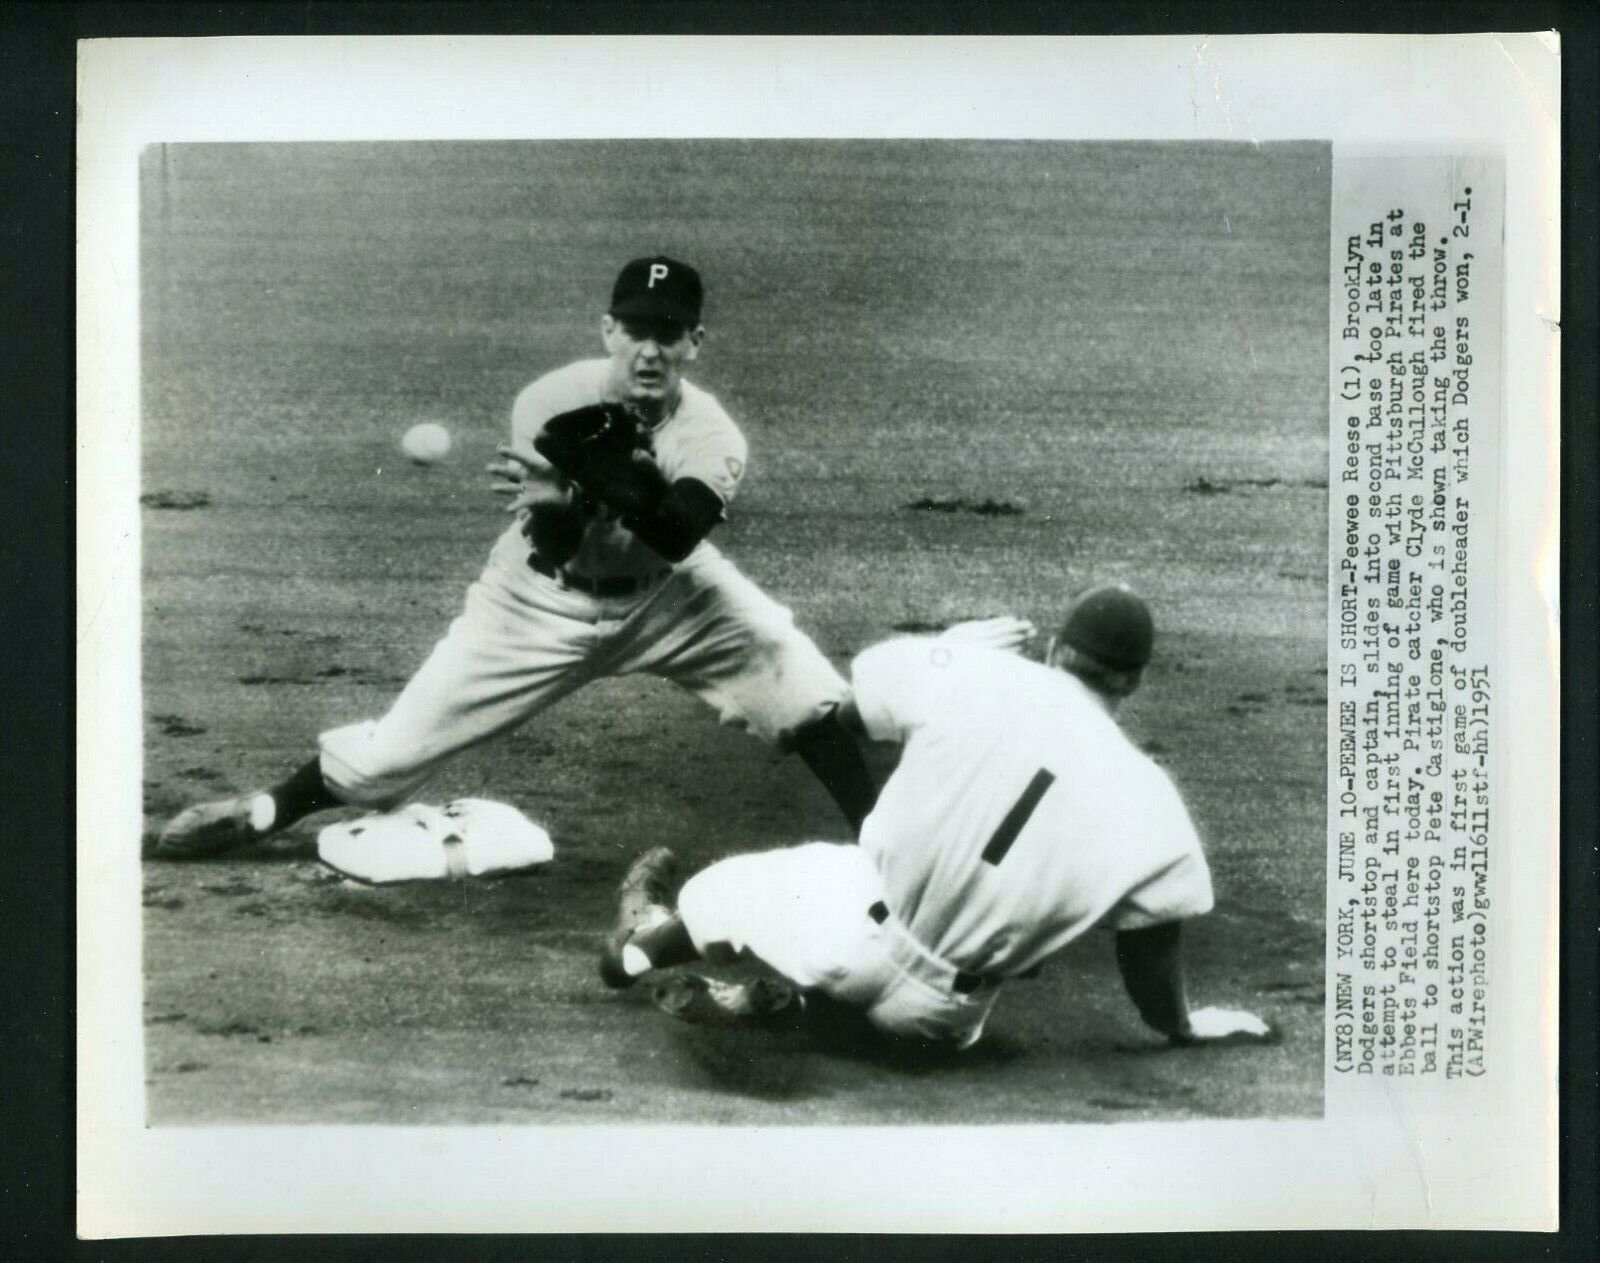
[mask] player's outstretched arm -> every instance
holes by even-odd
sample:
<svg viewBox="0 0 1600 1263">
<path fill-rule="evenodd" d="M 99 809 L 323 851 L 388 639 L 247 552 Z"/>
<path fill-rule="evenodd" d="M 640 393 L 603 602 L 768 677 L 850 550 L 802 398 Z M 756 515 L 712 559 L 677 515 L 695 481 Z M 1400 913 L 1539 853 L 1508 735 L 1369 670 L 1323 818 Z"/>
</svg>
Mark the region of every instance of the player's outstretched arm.
<svg viewBox="0 0 1600 1263">
<path fill-rule="evenodd" d="M 952 625 L 940 634 L 940 639 L 1001 651 L 1023 654 L 1038 631 L 1031 621 L 1014 616 L 1004 615 L 960 622 Z"/>
<path fill-rule="evenodd" d="M 1126 989 L 1146 1024 L 1176 1044 L 1187 1042 L 1190 1034 L 1181 945 L 1181 922 L 1170 922 L 1140 929 L 1118 931 L 1116 935 L 1116 957 Z"/>
<path fill-rule="evenodd" d="M 1119 931 L 1116 936 L 1116 954 L 1125 987 L 1146 1023 L 1178 1046 L 1225 1043 L 1268 1043 L 1279 1037 L 1271 1024 L 1248 1012 L 1210 1007 L 1191 1011 L 1187 1001 L 1182 952 L 1181 922 L 1174 921 L 1139 929 Z"/>
</svg>

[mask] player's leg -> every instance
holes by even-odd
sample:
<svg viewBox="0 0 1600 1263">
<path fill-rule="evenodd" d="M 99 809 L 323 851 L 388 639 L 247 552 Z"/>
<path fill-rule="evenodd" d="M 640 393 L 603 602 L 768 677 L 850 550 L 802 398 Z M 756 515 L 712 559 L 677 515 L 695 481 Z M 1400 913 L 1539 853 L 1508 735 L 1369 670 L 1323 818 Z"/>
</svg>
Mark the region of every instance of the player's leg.
<svg viewBox="0 0 1600 1263">
<path fill-rule="evenodd" d="M 161 859 L 199 859 L 221 854 L 284 829 L 310 814 L 342 805 L 321 773 L 320 757 L 314 757 L 273 787 L 230 798 L 199 803 L 184 809 L 165 826 L 151 853 Z"/>
<path fill-rule="evenodd" d="M 891 1035 L 913 1039 L 925 1045 L 957 1050 L 971 1047 L 978 1039 L 1003 984 L 1000 979 L 975 977 L 963 973 L 932 952 L 891 913 L 884 902 L 872 909 L 876 942 L 890 962 L 891 978 L 866 1009 L 867 1020 L 880 1031 Z"/>
<path fill-rule="evenodd" d="M 746 728 L 778 748 L 797 753 L 827 790 L 856 833 L 875 802 L 878 790 L 854 736 L 839 723 L 836 712 L 849 687 L 812 640 L 795 626 L 791 612 L 765 594 L 723 557 L 682 567 L 630 621 L 629 654 L 613 666 L 614 672 L 643 671 L 665 677 L 691 690 L 716 709 L 722 722 Z"/>
<path fill-rule="evenodd" d="M 669 848 L 659 846 L 635 859 L 619 885 L 617 918 L 601 955 L 600 970 L 603 981 L 614 989 L 626 987 L 651 970 L 687 963 L 699 958 L 699 952 L 672 905 L 672 887 L 677 871 L 677 858 Z"/>
<path fill-rule="evenodd" d="M 691 878 L 678 895 L 676 918 L 657 922 L 630 940 L 648 964 L 666 966 L 666 949 L 682 950 L 683 937 L 706 960 L 749 952 L 807 995 L 813 1020 L 829 1007 L 853 1009 L 881 1032 L 955 1050 L 976 1043 L 1001 987 L 996 980 L 963 987 L 949 965 L 934 957 L 885 913 L 883 882 L 871 857 L 855 846 L 813 843 L 722 859 Z M 746 994 L 698 995 L 692 985 L 668 998 L 682 1007 L 729 1016 L 762 1016 L 777 999 Z"/>
<path fill-rule="evenodd" d="M 799 726 L 788 738 L 787 746 L 796 753 L 828 791 L 846 818 L 853 834 L 859 834 L 863 822 L 875 804 L 879 788 L 867 768 L 857 739 L 840 723 L 834 706 L 823 714 Z"/>
<path fill-rule="evenodd" d="M 670 908 L 670 887 L 677 861 L 669 848 L 656 848 L 637 859 L 620 885 L 618 918 L 600 958 L 601 979 L 611 988 L 627 988 L 647 973 L 701 960 L 701 954 L 681 916 Z M 799 992 L 782 980 L 762 978 L 749 982 L 724 982 L 684 971 L 657 986 L 651 996 L 657 1007 L 682 1020 L 700 1023 L 763 1021 L 785 1010 L 802 1011 L 805 1003 Z M 709 960 L 735 957 L 725 944 L 709 944 Z"/>
<path fill-rule="evenodd" d="M 231 798 L 193 805 L 176 816 L 164 829 L 153 853 L 166 859 L 199 858 L 221 853 L 285 828 L 313 812 L 340 806 L 340 802 L 321 774 L 320 758 L 313 758 L 273 787 Z"/>
<path fill-rule="evenodd" d="M 686 882 L 675 913 L 670 907 L 671 854 L 661 847 L 638 860 L 621 886 L 618 923 L 602 957 L 601 976 L 612 986 L 627 986 L 648 972 L 699 959 L 728 963 L 746 953 L 777 970 L 780 976 L 728 982 L 685 971 L 658 983 L 651 996 L 656 1006 L 676 1018 L 702 1024 L 762 1024 L 804 1018 L 808 1027 L 836 1028 L 842 1010 L 861 1015 L 893 977 L 888 959 L 874 944 L 877 927 L 867 912 L 882 890 L 873 862 L 853 845 L 814 844 L 734 857 L 709 866 Z"/>
<path fill-rule="evenodd" d="M 731 960 L 747 952 L 802 989 L 822 989 L 842 1000 L 864 1005 L 874 999 L 884 984 L 882 955 L 870 943 L 876 928 L 867 911 L 881 896 L 881 881 L 871 859 L 855 846 L 820 842 L 729 857 L 705 868 L 686 881 L 677 899 L 677 917 L 697 955 L 710 961 Z M 637 935 L 631 940 L 654 965 L 662 965 L 655 939 Z"/>
<path fill-rule="evenodd" d="M 897 1037 L 917 1040 L 927 1045 L 959 1051 L 971 1048 L 981 1036 L 989 1013 L 998 997 L 1000 984 L 992 983 L 969 995 L 956 994 L 927 984 L 922 980 L 902 975 L 866 1012 L 866 1019 L 878 1030 Z"/>
<path fill-rule="evenodd" d="M 463 611 L 381 720 L 338 728 L 322 734 L 319 755 L 269 789 L 187 808 L 166 826 L 153 853 L 163 859 L 197 859 L 216 855 L 276 832 L 317 811 L 344 805 L 383 809 L 404 800 L 451 755 L 522 722 L 589 680 L 584 661 L 598 640 L 583 597 L 542 581 L 538 587 L 514 574 L 508 580 L 492 564 L 469 590 Z"/>
</svg>

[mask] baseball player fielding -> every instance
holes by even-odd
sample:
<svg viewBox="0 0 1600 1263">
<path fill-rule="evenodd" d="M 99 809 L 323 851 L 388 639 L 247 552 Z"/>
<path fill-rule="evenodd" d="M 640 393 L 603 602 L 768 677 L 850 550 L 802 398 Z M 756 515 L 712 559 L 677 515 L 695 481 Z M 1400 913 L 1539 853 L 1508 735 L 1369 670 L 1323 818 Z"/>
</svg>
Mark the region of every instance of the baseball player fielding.
<svg viewBox="0 0 1600 1263">
<path fill-rule="evenodd" d="M 662 255 L 634 260 L 621 269 L 598 327 L 605 355 L 569 364 L 536 378 L 515 398 L 508 441 L 488 470 L 512 517 L 450 628 L 384 715 L 322 733 L 318 755 L 271 789 L 189 807 L 167 824 L 154 849 L 160 859 L 197 859 L 218 855 L 288 826 L 312 812 L 345 805 L 384 811 L 408 800 L 451 755 L 521 725 L 592 680 L 638 673 L 668 678 L 703 699 L 721 719 L 801 757 L 831 793 L 853 830 L 866 816 L 876 791 L 855 741 L 835 714 L 848 692 L 845 682 L 785 608 L 751 582 L 705 538 L 726 516 L 746 469 L 746 439 L 718 401 L 683 377 L 704 342 L 702 279 L 693 267 Z"/>
</svg>

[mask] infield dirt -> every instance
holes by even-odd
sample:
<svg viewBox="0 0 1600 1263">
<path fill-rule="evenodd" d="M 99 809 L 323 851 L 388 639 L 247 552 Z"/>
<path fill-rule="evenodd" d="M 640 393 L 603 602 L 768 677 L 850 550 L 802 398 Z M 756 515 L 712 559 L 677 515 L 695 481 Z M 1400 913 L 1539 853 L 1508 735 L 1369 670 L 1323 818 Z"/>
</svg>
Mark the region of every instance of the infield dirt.
<svg viewBox="0 0 1600 1263">
<path fill-rule="evenodd" d="M 1094 932 L 1002 996 L 980 1049 L 962 1058 L 928 1056 L 829 1033 L 704 1030 L 654 1012 L 645 988 L 609 993 L 594 969 L 617 878 L 639 850 L 667 843 L 693 868 L 732 851 L 845 834 L 811 776 L 658 680 L 607 681 L 450 765 L 425 798 L 483 795 L 515 803 L 552 832 L 556 861 L 521 879 L 367 890 L 336 880 L 314 861 L 316 821 L 221 862 L 143 865 L 146 1077 L 150 1122 L 955 1123 L 1319 1115 L 1322 1101 L 1325 688 L 1327 146 L 622 142 L 616 143 L 152 146 L 142 163 L 144 830 L 191 801 L 264 785 L 311 756 L 320 729 L 379 714 L 444 630 L 503 523 L 484 473 L 518 388 L 542 371 L 599 351 L 598 315 L 618 264 L 658 250 L 694 261 L 707 277 L 709 338 L 692 378 L 719 395 L 751 440 L 751 470 L 717 545 L 794 613 L 836 664 L 886 635 L 1004 611 L 1052 624 L 1068 592 L 1091 580 L 1128 580 L 1150 598 L 1161 632 L 1146 688 L 1123 712 L 1133 736 L 1175 775 L 1207 844 L 1219 906 L 1191 932 L 1191 999 L 1249 1007 L 1278 1021 L 1287 1036 L 1276 1048 L 1164 1052 L 1121 992 L 1107 936 Z M 402 459 L 398 436 L 423 419 L 444 422 L 456 442 L 447 462 L 424 469 Z"/>
</svg>

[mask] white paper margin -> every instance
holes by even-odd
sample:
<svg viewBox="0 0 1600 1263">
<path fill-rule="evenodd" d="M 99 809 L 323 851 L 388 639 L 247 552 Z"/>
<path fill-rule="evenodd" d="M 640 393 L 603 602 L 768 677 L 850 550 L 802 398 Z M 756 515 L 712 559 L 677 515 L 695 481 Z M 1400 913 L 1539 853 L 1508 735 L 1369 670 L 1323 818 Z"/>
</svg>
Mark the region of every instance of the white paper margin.
<svg viewBox="0 0 1600 1263">
<path fill-rule="evenodd" d="M 1559 54 L 1554 34 L 1111 38 L 300 38 L 89 41 L 80 45 L 78 187 L 78 1232 L 85 1237 L 236 1232 L 573 1231 L 1125 1231 L 1339 1227 L 1548 1229 L 1555 1227 L 1558 683 Z M 139 930 L 139 520 L 127 483 L 138 471 L 137 152 L 148 141 L 644 136 L 1277 139 L 1502 147 L 1506 156 L 1505 417 L 1500 593 L 1500 696 L 1513 698 L 1498 802 L 1504 881 L 1496 926 L 1506 951 L 1496 1004 L 1515 1007 L 1517 1077 L 1496 1115 L 1372 1121 L 886 1129 L 521 1128 L 144 1128 Z M 667 1173 L 695 1171 L 688 1187 Z"/>
</svg>

